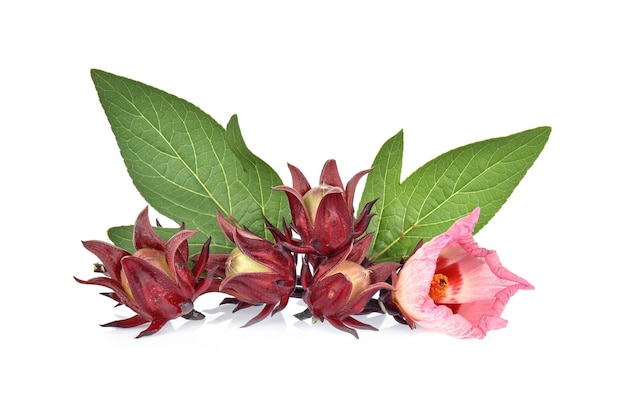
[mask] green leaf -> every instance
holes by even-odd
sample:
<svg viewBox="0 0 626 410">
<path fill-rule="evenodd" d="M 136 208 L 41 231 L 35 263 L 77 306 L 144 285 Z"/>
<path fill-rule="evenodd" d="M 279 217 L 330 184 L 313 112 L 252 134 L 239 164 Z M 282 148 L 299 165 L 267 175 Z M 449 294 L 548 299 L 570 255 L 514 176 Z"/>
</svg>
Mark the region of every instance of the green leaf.
<svg viewBox="0 0 626 410">
<path fill-rule="evenodd" d="M 379 198 L 372 211 L 378 215 L 370 224 L 368 231 L 373 232 L 375 236 L 370 250 L 371 258 L 378 261 L 399 260 L 408 256 L 420 239 L 426 241 L 447 230 L 454 221 L 470 212 L 479 205 L 481 209 L 480 219 L 475 229 L 476 233 L 490 220 L 506 201 L 543 149 L 551 131 L 551 127 L 540 127 L 508 136 L 484 140 L 451 150 L 428 162 L 414 172 L 401 183 L 400 179 L 402 166 L 403 144 L 403 133 L 399 132 L 382 146 L 373 162 L 372 171 L 368 174 L 361 201 L 361 209 L 366 202 Z"/>
<path fill-rule="evenodd" d="M 228 145 L 241 165 L 235 168 L 235 175 L 242 188 L 241 201 L 236 204 L 236 217 L 243 215 L 253 215 L 255 218 L 240 218 L 239 221 L 245 221 L 246 228 L 268 238 L 269 232 L 264 229 L 264 222 L 262 218 L 263 214 L 275 225 L 281 224 L 283 220 L 291 217 L 287 196 L 281 191 L 276 191 L 271 188 L 282 185 L 282 181 L 278 174 L 265 162 L 250 151 L 246 145 L 240 130 L 237 116 L 233 115 L 227 125 L 226 132 L 226 138 Z"/>
<path fill-rule="evenodd" d="M 150 205 L 163 215 L 190 228 L 212 237 L 212 244 L 227 247 L 233 247 L 217 225 L 216 211 L 265 238 L 270 235 L 264 228 L 263 216 L 273 223 L 279 223 L 288 213 L 288 204 L 285 196 L 272 190 L 274 186 L 283 184 L 274 170 L 248 150 L 241 135 L 236 117 L 232 118 L 226 130 L 210 116 L 191 103 L 148 85 L 96 69 L 90 72 L 101 103 L 107 116 L 129 174 L 138 191 Z"/>
<path fill-rule="evenodd" d="M 132 239 L 134 225 L 125 225 L 121 226 L 111 227 L 107 232 L 109 239 L 117 246 L 131 253 L 135 252 Z M 194 255 L 200 253 L 202 247 L 207 240 L 207 236 L 199 232 L 187 239 L 189 247 L 189 254 Z M 158 234 L 165 240 L 169 240 L 174 235 L 181 229 L 173 228 L 153 227 Z M 227 253 L 233 246 L 225 247 L 219 246 L 211 246 L 211 252 L 220 252 Z"/>
</svg>

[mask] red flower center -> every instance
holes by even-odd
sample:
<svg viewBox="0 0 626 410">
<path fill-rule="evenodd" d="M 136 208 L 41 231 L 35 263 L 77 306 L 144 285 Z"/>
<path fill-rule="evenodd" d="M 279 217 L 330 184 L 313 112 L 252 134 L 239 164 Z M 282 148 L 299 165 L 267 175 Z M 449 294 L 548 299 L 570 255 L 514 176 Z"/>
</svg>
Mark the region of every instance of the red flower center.
<svg viewBox="0 0 626 410">
<path fill-rule="evenodd" d="M 437 261 L 435 272 L 431 284 L 429 295 L 436 304 L 456 303 L 455 296 L 459 291 L 463 282 L 460 264 L 467 255 L 460 247 L 448 247 L 441 251 Z"/>
</svg>

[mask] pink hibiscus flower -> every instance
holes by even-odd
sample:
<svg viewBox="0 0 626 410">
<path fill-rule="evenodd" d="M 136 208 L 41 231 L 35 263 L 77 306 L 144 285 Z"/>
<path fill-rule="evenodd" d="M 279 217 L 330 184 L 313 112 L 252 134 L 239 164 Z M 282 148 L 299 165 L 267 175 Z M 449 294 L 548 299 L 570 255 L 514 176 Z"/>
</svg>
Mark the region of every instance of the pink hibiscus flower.
<svg viewBox="0 0 626 410">
<path fill-rule="evenodd" d="M 507 321 L 500 316 L 509 299 L 520 289 L 530 290 L 535 288 L 531 284 L 504 268 L 495 252 L 479 247 L 474 240 L 472 233 L 479 217 L 480 209 L 476 208 L 472 213 L 456 221 L 447 231 L 426 243 L 407 259 L 399 273 L 393 279 L 394 284 L 393 301 L 409 326 L 413 328 L 417 325 L 461 338 L 484 338 L 488 331 L 506 327 Z"/>
</svg>

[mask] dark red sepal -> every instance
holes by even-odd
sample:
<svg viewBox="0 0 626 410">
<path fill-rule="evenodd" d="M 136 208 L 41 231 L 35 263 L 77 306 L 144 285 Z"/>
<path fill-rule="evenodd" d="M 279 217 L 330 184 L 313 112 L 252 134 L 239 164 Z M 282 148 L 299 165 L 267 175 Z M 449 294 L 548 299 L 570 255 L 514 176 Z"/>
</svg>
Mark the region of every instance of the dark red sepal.
<svg viewBox="0 0 626 410">
<path fill-rule="evenodd" d="M 193 307 L 191 302 L 191 309 L 187 302 L 190 301 L 190 296 L 184 293 L 173 281 L 170 277 L 161 270 L 155 267 L 149 263 L 137 257 L 130 256 L 122 259 L 121 263 L 126 274 L 130 290 L 136 304 L 141 311 L 140 314 L 151 320 L 158 318 L 172 319 L 190 312 Z"/>
<path fill-rule="evenodd" d="M 148 207 L 145 207 L 140 213 L 137 218 L 133 230 L 133 243 L 136 250 L 147 248 L 155 249 L 163 251 L 166 246 L 166 241 L 160 236 L 159 236 L 151 225 L 148 216 Z"/>
<path fill-rule="evenodd" d="M 120 262 L 123 257 L 131 255 L 125 250 L 105 242 L 94 240 L 82 242 L 84 247 L 98 257 L 104 266 L 105 270 L 103 273 L 116 281 L 120 281 L 119 273 L 121 269 L 121 265 Z"/>
<path fill-rule="evenodd" d="M 138 326 L 150 322 L 139 315 L 134 316 L 126 319 L 114 321 L 101 325 L 103 327 L 111 327 L 128 328 Z"/>
</svg>

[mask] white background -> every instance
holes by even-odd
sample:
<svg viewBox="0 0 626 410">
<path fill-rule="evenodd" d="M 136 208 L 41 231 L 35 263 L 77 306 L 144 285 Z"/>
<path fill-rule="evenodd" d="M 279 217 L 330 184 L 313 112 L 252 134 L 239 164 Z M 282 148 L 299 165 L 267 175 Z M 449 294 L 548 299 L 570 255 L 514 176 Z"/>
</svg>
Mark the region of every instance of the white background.
<svg viewBox="0 0 626 410">
<path fill-rule="evenodd" d="M 1 288 L 2 328 L 0 407 L 5 408 L 232 408 L 440 408 L 624 408 L 623 295 L 623 191 L 626 90 L 624 52 L 625 16 L 618 2 L 484 2 L 347 2 L 240 2 L 108 2 L 5 2 L 0 8 L 0 65 L 2 216 Z M 314 182 L 324 161 L 334 157 L 345 180 L 370 165 L 380 145 L 402 128 L 405 133 L 404 176 L 428 160 L 457 146 L 545 125 L 554 127 L 547 146 L 507 203 L 476 238 L 481 246 L 497 250 L 506 267 L 533 283 L 537 290 L 518 292 L 503 312 L 510 325 L 479 340 L 460 340 L 418 329 L 414 331 L 379 317 L 371 318 L 379 332 L 360 331 L 359 341 L 325 323 L 298 322 L 292 315 L 303 308 L 295 302 L 280 314 L 248 329 L 239 327 L 257 312 L 253 309 L 232 315 L 208 295 L 196 304 L 207 316 L 204 322 L 174 321 L 153 337 L 133 339 L 140 329 L 108 329 L 97 325 L 128 315 L 99 294 L 104 288 L 76 284 L 73 277 L 90 278 L 94 256 L 83 248 L 80 240 L 105 239 L 108 227 L 131 223 L 146 204 L 132 185 L 90 78 L 89 69 L 97 68 L 150 84 L 193 102 L 223 125 L 236 113 L 249 147 L 290 182 L 286 162 L 294 163 Z"/>
</svg>

